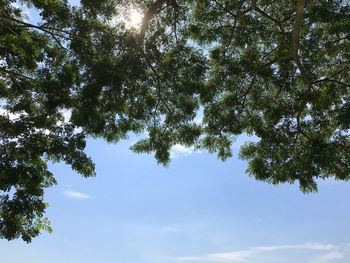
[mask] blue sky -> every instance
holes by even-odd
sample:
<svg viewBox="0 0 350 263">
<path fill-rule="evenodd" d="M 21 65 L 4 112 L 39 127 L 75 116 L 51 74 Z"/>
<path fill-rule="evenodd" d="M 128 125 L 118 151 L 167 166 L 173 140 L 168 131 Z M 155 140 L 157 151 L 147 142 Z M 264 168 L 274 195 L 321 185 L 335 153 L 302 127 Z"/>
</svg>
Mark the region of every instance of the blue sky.
<svg viewBox="0 0 350 263">
<path fill-rule="evenodd" d="M 50 206 L 46 211 L 54 230 L 52 234 L 43 233 L 29 245 L 20 240 L 10 241 L 0 240 L 1 262 L 22 263 L 95 263 L 99 262 L 114 263 L 233 263 L 237 262 L 258 263 L 296 262 L 309 263 L 341 263 L 350 262 L 350 211 L 349 206 L 350 184 L 345 182 L 319 181 L 319 193 L 305 195 L 300 192 L 297 184 L 291 185 L 287 184 L 276 186 L 257 181 L 245 174 L 247 164 L 237 158 L 239 146 L 249 138 L 241 136 L 234 145 L 234 157 L 225 162 L 219 161 L 216 157 L 205 152 L 194 152 L 181 146 L 174 147 L 172 164 L 167 168 L 159 166 L 151 155 L 138 155 L 128 150 L 135 138 L 116 144 L 108 144 L 100 140 L 88 140 L 87 152 L 96 163 L 97 177 L 85 179 L 78 175 L 64 164 L 49 165 L 58 180 L 58 185 L 48 189 L 45 197 Z M 33 11 L 28 18 L 33 22 L 38 18 Z"/>
<path fill-rule="evenodd" d="M 319 185 L 319 193 L 305 195 L 300 192 L 297 184 L 275 186 L 256 181 L 245 174 L 246 162 L 237 159 L 238 146 L 248 138 L 242 136 L 234 145 L 235 157 L 225 162 L 218 161 L 216 156 L 203 152 L 198 153 L 178 146 L 175 157 L 168 168 L 159 166 L 151 155 L 138 155 L 127 149 L 135 138 L 116 144 L 108 144 L 99 140 L 89 140 L 87 152 L 97 164 L 97 177 L 84 179 L 63 164 L 50 165 L 60 183 L 47 191 L 46 200 L 50 205 L 47 212 L 54 230 L 52 234 L 43 233 L 29 245 L 19 240 L 13 241 L 0 240 L 0 249 L 2 256 L 2 262 L 27 263 L 65 262 L 70 263 L 123 262 L 132 263 L 189 263 L 193 262 L 210 263 L 222 263 L 249 262 L 253 263 L 302 262 L 308 263 L 327 262 L 345 263 L 350 261 L 350 213 L 349 209 L 350 184 L 342 182 L 322 181 Z"/>
</svg>

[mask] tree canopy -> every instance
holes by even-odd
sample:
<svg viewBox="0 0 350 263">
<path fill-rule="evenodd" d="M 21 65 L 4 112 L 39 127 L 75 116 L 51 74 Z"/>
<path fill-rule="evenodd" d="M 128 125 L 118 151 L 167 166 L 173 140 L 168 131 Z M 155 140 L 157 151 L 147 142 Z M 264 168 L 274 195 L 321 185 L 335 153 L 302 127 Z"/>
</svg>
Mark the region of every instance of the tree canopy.
<svg viewBox="0 0 350 263">
<path fill-rule="evenodd" d="M 348 0 L 283 0 L 279 1 L 251 0 L 98 0 L 82 0 L 77 7 L 64 0 L 21 0 L 19 6 L 15 0 L 1 0 L 0 5 L 0 145 L 0 236 L 9 240 L 20 237 L 29 243 L 42 229 L 51 231 L 48 220 L 43 216 L 47 205 L 43 200 L 44 189 L 57 183 L 54 176 L 48 169 L 47 162 L 65 162 L 84 177 L 95 176 L 94 163 L 84 152 L 87 136 L 99 137 L 113 143 L 126 138 L 130 133 L 141 134 L 147 131 L 148 137 L 132 145 L 132 150 L 139 153 L 153 153 L 159 163 L 166 165 L 170 162 L 170 149 L 177 144 L 210 150 L 224 160 L 232 156 L 231 147 L 234 137 L 244 133 L 258 137 L 260 141 L 247 143 L 240 149 L 240 158 L 248 161 L 248 173 L 257 179 L 275 184 L 298 181 L 303 192 L 317 191 L 316 179 L 332 177 L 337 180 L 350 180 L 350 8 Z M 138 26 L 126 23 L 131 8 L 143 14 L 142 23 Z M 23 4 L 40 14 L 41 20 L 31 24 L 25 17 Z M 199 112 L 203 113 L 202 122 L 196 122 Z M 68 120 L 63 117 L 67 112 L 72 114 Z"/>
</svg>

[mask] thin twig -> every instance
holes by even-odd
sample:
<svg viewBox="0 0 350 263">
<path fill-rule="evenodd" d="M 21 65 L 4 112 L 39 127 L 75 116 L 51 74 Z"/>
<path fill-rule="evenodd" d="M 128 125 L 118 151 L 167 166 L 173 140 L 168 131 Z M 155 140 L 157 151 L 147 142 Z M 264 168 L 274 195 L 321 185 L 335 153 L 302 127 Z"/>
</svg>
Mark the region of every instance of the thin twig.
<svg viewBox="0 0 350 263">
<path fill-rule="evenodd" d="M 15 27 L 30 27 L 35 28 L 42 31 L 47 33 L 57 42 L 60 47 L 66 50 L 67 50 L 61 43 L 58 39 L 57 36 L 62 38 L 67 39 L 66 37 L 56 33 L 52 32 L 46 28 L 44 27 L 39 26 L 27 23 L 20 20 L 19 20 L 12 18 L 6 17 L 4 18 L 9 19 L 21 24 L 22 24 L 22 26 L 18 25 L 12 25 Z"/>
<path fill-rule="evenodd" d="M 277 25 L 280 29 L 282 33 L 284 33 L 284 29 L 280 21 L 279 21 L 268 14 L 264 11 L 262 10 L 258 7 L 257 6 L 256 0 L 251 0 L 251 2 L 252 10 L 257 12 L 264 17 L 268 19 Z"/>
<path fill-rule="evenodd" d="M 292 57 L 291 54 L 286 54 L 286 55 L 278 57 L 269 62 L 258 67 L 253 70 L 254 72 L 258 72 L 278 62 L 280 62 L 290 59 Z"/>
<path fill-rule="evenodd" d="M 13 75 L 27 79 L 32 80 L 33 80 L 33 79 L 20 73 L 15 72 L 5 69 L 7 68 L 1 67 L 0 66 L 0 71 L 1 71 L 7 74 Z"/>
</svg>

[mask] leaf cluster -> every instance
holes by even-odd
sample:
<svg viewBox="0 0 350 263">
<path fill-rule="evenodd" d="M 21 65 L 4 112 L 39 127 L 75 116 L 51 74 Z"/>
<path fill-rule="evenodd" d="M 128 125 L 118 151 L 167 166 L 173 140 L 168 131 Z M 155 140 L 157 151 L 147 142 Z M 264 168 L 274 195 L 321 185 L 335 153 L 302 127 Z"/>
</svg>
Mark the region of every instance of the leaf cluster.
<svg viewBox="0 0 350 263">
<path fill-rule="evenodd" d="M 43 217 L 46 205 L 43 200 L 44 189 L 56 183 L 54 176 L 48 169 L 47 161 L 65 162 L 84 177 L 95 176 L 93 161 L 84 153 L 86 136 L 102 138 L 109 142 L 118 142 L 130 133 L 148 135 L 130 148 L 135 152 L 154 154 L 159 164 L 168 165 L 170 161 L 170 150 L 176 144 L 207 149 L 223 160 L 232 156 L 231 146 L 235 137 L 241 134 L 253 135 L 259 138 L 259 142 L 248 142 L 241 148 L 240 157 L 248 161 L 248 173 L 256 178 L 273 184 L 298 182 L 303 192 L 317 191 L 316 180 L 332 177 L 338 180 L 350 180 L 350 142 L 349 138 L 350 118 L 350 9 L 348 0 L 273 1 L 239 0 L 198 0 L 100 1 L 82 0 L 80 6 L 73 7 L 63 0 L 24 0 L 20 2 L 38 10 L 42 20 L 33 25 L 25 19 L 22 8 L 15 5 L 13 0 L 0 2 L 0 101 L 1 105 L 0 126 L 0 188 L 2 192 L 0 204 L 0 236 L 9 239 L 21 237 L 28 242 L 43 229 L 50 230 L 49 222 Z M 145 14 L 142 23 L 138 28 L 127 25 L 125 15 L 131 7 Z M 197 121 L 200 112 L 204 112 L 202 122 Z"/>
</svg>

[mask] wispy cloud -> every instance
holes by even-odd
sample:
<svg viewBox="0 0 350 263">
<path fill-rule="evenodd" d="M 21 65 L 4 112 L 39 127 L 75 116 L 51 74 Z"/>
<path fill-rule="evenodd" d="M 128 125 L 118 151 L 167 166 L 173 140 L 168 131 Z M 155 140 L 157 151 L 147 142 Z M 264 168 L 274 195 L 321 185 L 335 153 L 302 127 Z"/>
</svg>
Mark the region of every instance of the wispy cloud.
<svg viewBox="0 0 350 263">
<path fill-rule="evenodd" d="M 91 197 L 90 195 L 83 193 L 75 191 L 70 190 L 66 190 L 65 192 L 64 190 L 64 194 L 68 197 L 74 199 L 90 199 Z"/>
<path fill-rule="evenodd" d="M 313 263 L 324 263 L 337 262 L 337 260 L 343 259 L 345 254 L 345 251 L 343 250 L 335 250 L 337 251 L 332 251 L 328 252 L 316 257 L 315 258 L 312 262 Z"/>
<path fill-rule="evenodd" d="M 256 247 L 252 248 L 252 249 L 260 251 L 275 251 L 280 250 L 295 249 L 299 249 L 318 250 L 330 250 L 339 249 L 339 246 L 338 246 L 331 244 L 310 243 L 303 243 L 305 244 L 292 245 L 272 246 L 266 246 Z"/>
<path fill-rule="evenodd" d="M 179 257 L 174 260 L 184 262 L 206 262 L 215 263 L 228 262 L 232 263 L 237 262 L 268 262 L 264 260 L 264 255 L 271 254 L 271 252 L 285 251 L 292 250 L 308 250 L 313 253 L 318 252 L 316 256 L 313 256 L 313 259 L 303 262 L 308 262 L 312 263 L 321 262 L 323 263 L 334 262 L 334 260 L 342 259 L 345 251 L 345 248 L 350 246 L 349 245 L 343 246 L 339 246 L 331 244 L 309 243 L 305 243 L 301 244 L 293 245 L 271 246 L 266 246 L 254 247 L 244 250 L 240 250 L 223 253 L 216 253 L 203 255 L 199 256 L 183 257 Z"/>
</svg>

